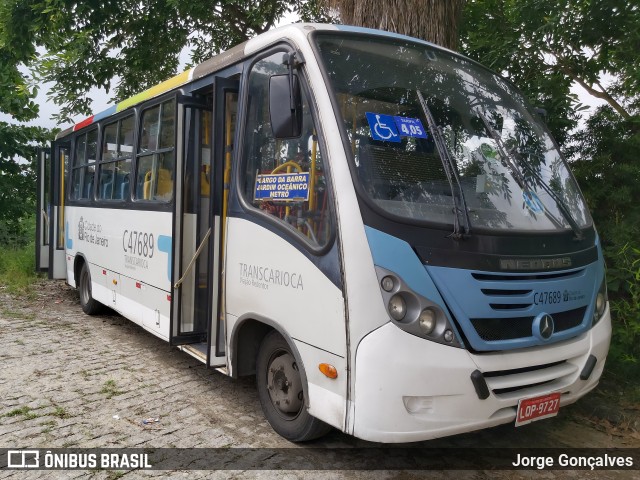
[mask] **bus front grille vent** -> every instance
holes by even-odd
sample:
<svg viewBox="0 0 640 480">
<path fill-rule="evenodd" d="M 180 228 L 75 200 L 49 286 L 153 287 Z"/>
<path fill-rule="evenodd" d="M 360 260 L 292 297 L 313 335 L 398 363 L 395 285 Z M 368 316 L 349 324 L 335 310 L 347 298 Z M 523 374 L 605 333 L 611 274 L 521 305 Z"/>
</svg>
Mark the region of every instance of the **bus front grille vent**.
<svg viewBox="0 0 640 480">
<path fill-rule="evenodd" d="M 532 324 L 535 317 L 531 316 L 525 316 L 521 317 L 495 318 L 472 318 L 471 323 L 482 340 L 487 341 L 501 341 L 522 338 L 532 337 Z M 582 323 L 587 307 L 586 306 L 575 309 L 552 314 L 555 326 L 555 332 L 561 332 L 576 327 Z"/>
<path fill-rule="evenodd" d="M 483 273 L 473 272 L 472 277 L 478 281 L 495 282 L 509 282 L 507 283 L 522 281 L 535 281 L 554 280 L 575 277 L 582 275 L 584 269 L 577 270 L 542 273 L 533 273 L 511 274 L 509 275 L 503 274 Z"/>
<path fill-rule="evenodd" d="M 515 399 L 520 398 L 524 395 L 532 395 L 544 390 L 563 388 L 573 380 L 578 371 L 578 367 L 574 364 L 567 361 L 559 361 L 553 363 L 509 370 L 486 372 L 483 375 L 490 391 L 500 399 Z"/>
</svg>

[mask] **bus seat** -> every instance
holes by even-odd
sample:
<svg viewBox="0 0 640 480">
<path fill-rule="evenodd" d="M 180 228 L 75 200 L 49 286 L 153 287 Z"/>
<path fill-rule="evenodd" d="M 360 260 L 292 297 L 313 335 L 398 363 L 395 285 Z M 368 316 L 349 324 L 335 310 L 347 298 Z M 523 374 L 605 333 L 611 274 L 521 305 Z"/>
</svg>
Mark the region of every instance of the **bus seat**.
<svg viewBox="0 0 640 480">
<path fill-rule="evenodd" d="M 145 175 L 144 179 L 143 196 L 144 199 L 150 199 L 151 193 L 151 184 L 152 172 L 150 169 Z"/>
<path fill-rule="evenodd" d="M 129 175 L 125 175 L 120 186 L 120 199 L 124 199 L 125 200 L 129 198 L 129 194 L 130 190 L 129 185 Z"/>
<path fill-rule="evenodd" d="M 110 199 L 112 198 L 113 188 L 113 182 L 109 181 L 103 184 L 100 198 L 103 199 Z"/>
<path fill-rule="evenodd" d="M 210 184 L 208 175 L 209 167 L 205 165 L 205 171 L 201 171 L 200 174 L 200 187 L 201 185 L 200 191 L 201 189 L 200 195 L 203 197 L 209 197 L 210 195 Z"/>
<path fill-rule="evenodd" d="M 88 182 L 85 178 L 86 185 L 85 183 L 85 187 L 82 198 L 86 199 L 90 199 L 91 197 L 92 190 L 93 186 L 94 175 L 89 173 L 88 178 Z"/>
<path fill-rule="evenodd" d="M 116 171 L 115 176 L 115 181 L 114 179 L 115 186 L 113 190 L 113 199 L 120 200 L 123 198 L 122 195 L 122 184 L 124 177 L 124 175 Z"/>
<path fill-rule="evenodd" d="M 141 172 L 140 171 L 136 177 L 135 195 L 137 199 L 141 199 L 145 198 L 144 193 L 144 185 L 148 174 L 150 179 L 150 172 L 149 170 L 146 174 L 142 175 L 140 174 Z"/>
<path fill-rule="evenodd" d="M 160 168 L 158 171 L 156 182 L 156 191 L 153 198 L 159 197 L 163 197 L 172 192 L 173 188 L 173 182 L 170 170 Z M 146 173 L 144 183 L 144 199 L 152 199 L 151 192 L 151 183 L 152 172 L 150 171 Z"/>
</svg>

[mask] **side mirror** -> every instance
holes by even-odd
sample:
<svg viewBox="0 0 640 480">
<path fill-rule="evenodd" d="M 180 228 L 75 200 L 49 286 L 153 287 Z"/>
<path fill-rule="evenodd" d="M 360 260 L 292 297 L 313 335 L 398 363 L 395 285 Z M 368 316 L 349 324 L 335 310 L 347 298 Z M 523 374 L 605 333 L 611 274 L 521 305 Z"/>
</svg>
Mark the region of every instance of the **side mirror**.
<svg viewBox="0 0 640 480">
<path fill-rule="evenodd" d="M 547 122 L 547 114 L 548 116 L 546 109 L 545 109 L 541 107 L 534 107 L 534 111 L 538 117 L 539 116 L 543 121 Z"/>
<path fill-rule="evenodd" d="M 269 108 L 272 131 L 275 138 L 279 139 L 296 138 L 301 135 L 302 127 L 302 111 L 300 86 L 297 75 L 284 74 L 271 76 L 269 84 Z"/>
</svg>

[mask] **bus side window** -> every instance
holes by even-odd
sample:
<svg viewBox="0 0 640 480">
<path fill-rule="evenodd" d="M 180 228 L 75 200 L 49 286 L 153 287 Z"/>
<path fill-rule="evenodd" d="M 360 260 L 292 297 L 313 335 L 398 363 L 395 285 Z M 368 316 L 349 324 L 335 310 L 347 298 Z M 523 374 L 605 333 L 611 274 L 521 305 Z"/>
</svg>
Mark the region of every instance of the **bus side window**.
<svg viewBox="0 0 640 480">
<path fill-rule="evenodd" d="M 104 128 L 103 145 L 103 153 L 100 166 L 98 198 L 104 200 L 127 200 L 129 196 L 129 178 L 131 170 L 133 147 L 134 116 L 130 115 L 118 121 L 108 125 Z"/>
<path fill-rule="evenodd" d="M 173 196 L 175 161 L 174 147 L 175 143 L 175 103 L 173 99 L 143 111 L 141 138 L 139 149 L 137 156 L 135 199 L 166 203 L 172 200 Z M 127 178 L 127 189 L 129 183 Z"/>
<path fill-rule="evenodd" d="M 92 197 L 94 179 L 97 154 L 97 148 L 98 132 L 96 128 L 86 133 L 84 133 L 77 136 L 75 142 L 75 151 L 73 163 L 71 196 L 71 200 L 88 199 Z"/>
<path fill-rule="evenodd" d="M 301 135 L 297 138 L 275 139 L 272 130 L 269 111 L 269 84 L 271 76 L 288 74 L 287 66 L 283 64 L 283 52 L 278 52 L 255 63 L 249 75 L 249 100 L 246 118 L 243 179 L 241 183 L 245 200 L 255 208 L 275 218 L 314 247 L 321 247 L 327 244 L 331 236 L 331 217 L 323 157 L 312 116 L 308 97 L 302 88 L 302 105 L 303 115 Z"/>
</svg>

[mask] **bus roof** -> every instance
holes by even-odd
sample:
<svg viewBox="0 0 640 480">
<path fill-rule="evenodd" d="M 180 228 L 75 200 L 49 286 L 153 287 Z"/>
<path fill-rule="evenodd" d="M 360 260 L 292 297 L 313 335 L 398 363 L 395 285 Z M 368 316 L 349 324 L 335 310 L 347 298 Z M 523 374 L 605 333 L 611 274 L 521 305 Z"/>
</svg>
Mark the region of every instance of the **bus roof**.
<svg viewBox="0 0 640 480">
<path fill-rule="evenodd" d="M 56 140 L 65 137 L 74 132 L 122 111 L 219 70 L 235 63 L 258 50 L 283 38 L 293 38 L 307 35 L 311 32 L 319 30 L 340 31 L 372 34 L 404 39 L 431 45 L 437 48 L 443 48 L 422 40 L 390 32 L 366 28 L 342 25 L 301 23 L 296 23 L 268 31 L 214 56 L 202 63 L 140 93 L 126 99 L 96 114 L 92 115 L 57 134 Z"/>
</svg>

